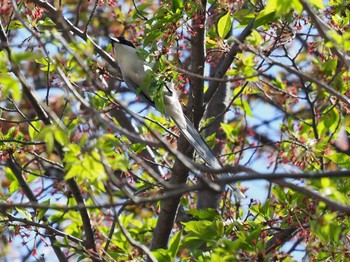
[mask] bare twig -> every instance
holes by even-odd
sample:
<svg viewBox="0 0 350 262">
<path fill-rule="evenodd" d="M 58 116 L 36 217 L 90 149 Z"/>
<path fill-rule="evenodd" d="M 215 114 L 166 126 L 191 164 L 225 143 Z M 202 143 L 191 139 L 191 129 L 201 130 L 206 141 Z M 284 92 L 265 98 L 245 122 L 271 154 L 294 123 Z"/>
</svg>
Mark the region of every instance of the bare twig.
<svg viewBox="0 0 350 262">
<path fill-rule="evenodd" d="M 58 236 L 65 237 L 71 241 L 77 244 L 83 244 L 83 240 L 80 239 L 73 236 L 69 234 L 67 234 L 49 225 L 45 224 L 43 224 L 33 221 L 23 218 L 18 218 L 7 212 L 6 213 L 2 212 L 4 214 L 8 217 L 9 221 L 13 221 L 22 223 L 26 226 L 31 225 L 29 226 L 34 226 L 36 227 L 45 229 L 51 236 Z M 4 222 L 6 221 L 2 221 L 0 222 Z"/>
</svg>

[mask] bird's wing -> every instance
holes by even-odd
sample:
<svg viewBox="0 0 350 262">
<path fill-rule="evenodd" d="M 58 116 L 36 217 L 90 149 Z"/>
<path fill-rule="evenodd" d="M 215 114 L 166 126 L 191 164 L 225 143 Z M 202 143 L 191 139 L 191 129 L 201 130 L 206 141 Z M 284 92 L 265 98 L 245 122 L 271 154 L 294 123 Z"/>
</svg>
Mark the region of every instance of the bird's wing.
<svg viewBox="0 0 350 262">
<path fill-rule="evenodd" d="M 146 93 L 145 93 L 141 90 L 140 92 L 139 87 L 139 86 L 128 77 L 127 76 L 123 76 L 124 81 L 128 88 L 142 99 L 143 101 L 144 102 L 154 107 L 155 107 L 155 103 L 148 97 Z"/>
</svg>

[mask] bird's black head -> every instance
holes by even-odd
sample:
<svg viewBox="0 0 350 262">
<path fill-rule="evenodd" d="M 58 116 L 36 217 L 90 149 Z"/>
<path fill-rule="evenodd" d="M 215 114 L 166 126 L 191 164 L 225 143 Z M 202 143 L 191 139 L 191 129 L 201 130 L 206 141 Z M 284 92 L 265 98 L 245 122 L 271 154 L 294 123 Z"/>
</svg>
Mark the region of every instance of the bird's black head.
<svg viewBox="0 0 350 262">
<path fill-rule="evenodd" d="M 132 42 L 128 40 L 123 37 L 110 37 L 112 44 L 113 45 L 114 43 L 118 43 L 124 45 L 129 46 L 133 48 L 136 48 Z"/>
</svg>

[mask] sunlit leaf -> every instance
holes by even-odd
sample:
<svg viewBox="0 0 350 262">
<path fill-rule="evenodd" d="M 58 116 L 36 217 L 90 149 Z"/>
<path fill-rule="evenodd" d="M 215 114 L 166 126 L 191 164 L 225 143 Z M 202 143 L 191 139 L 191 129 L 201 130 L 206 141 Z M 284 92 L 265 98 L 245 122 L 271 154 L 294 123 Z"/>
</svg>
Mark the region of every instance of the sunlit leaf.
<svg viewBox="0 0 350 262">
<path fill-rule="evenodd" d="M 38 23 L 37 23 L 40 28 L 40 26 L 43 27 L 52 27 L 56 25 L 52 20 L 51 18 L 47 17 L 45 17 L 45 20 L 39 20 Z"/>
<path fill-rule="evenodd" d="M 232 26 L 231 16 L 229 12 L 228 12 L 220 18 L 217 25 L 217 31 L 219 36 L 223 39 L 225 38 L 230 31 Z"/>
<path fill-rule="evenodd" d="M 325 7 L 323 1 L 317 0 L 308 0 L 311 4 L 320 9 L 325 9 Z"/>
<path fill-rule="evenodd" d="M 169 250 L 172 258 L 175 258 L 177 253 L 179 249 L 180 243 L 182 232 L 183 231 L 178 231 L 171 239 L 169 242 Z"/>
<path fill-rule="evenodd" d="M 275 16 L 276 11 L 275 6 L 269 6 L 267 9 L 267 7 L 261 11 L 259 13 L 255 20 L 254 25 L 255 28 L 259 27 L 259 26 L 267 24 L 273 21 L 273 20 Z"/>
<path fill-rule="evenodd" d="M 57 142 L 61 145 L 64 146 L 68 145 L 69 141 L 67 133 L 60 129 L 56 129 L 54 132 L 54 137 Z"/>
<path fill-rule="evenodd" d="M 41 128 L 41 124 L 40 121 L 34 121 L 36 122 L 32 122 L 30 126 L 29 124 L 28 131 L 29 135 L 31 139 L 34 139 L 37 135 Z"/>
<path fill-rule="evenodd" d="M 178 9 L 182 9 L 184 5 L 183 2 L 183 0 L 174 0 L 172 1 L 173 5 L 173 10 L 175 13 Z"/>
<path fill-rule="evenodd" d="M 21 21 L 17 20 L 12 20 L 10 21 L 9 30 L 14 30 L 18 29 L 25 28 L 25 27 Z"/>
<path fill-rule="evenodd" d="M 189 214 L 199 219 L 210 220 L 218 219 L 221 217 L 215 209 L 211 209 L 207 208 L 208 209 L 203 209 L 197 210 L 199 209 L 193 209 L 189 210 L 188 214 Z"/>
<path fill-rule="evenodd" d="M 20 85 L 19 81 L 10 75 L 9 74 L 3 75 L 0 74 L 0 85 L 2 93 L 5 97 L 7 96 L 12 97 L 13 100 L 17 103 L 21 100 L 22 94 L 21 86 Z"/>
<path fill-rule="evenodd" d="M 325 155 L 325 157 L 337 164 L 341 166 L 346 168 L 350 168 L 350 156 L 344 153 L 331 153 L 333 154 Z"/>
<path fill-rule="evenodd" d="M 8 179 L 9 183 L 8 189 L 10 194 L 14 193 L 15 192 L 20 189 L 20 186 L 18 181 L 16 177 L 10 168 L 6 167 L 2 170 L 4 170 L 6 178 Z"/>
<path fill-rule="evenodd" d="M 170 255 L 168 250 L 160 248 L 161 249 L 158 249 L 154 251 L 152 251 L 152 253 L 157 260 L 157 261 L 161 262 L 165 262 L 172 261 L 172 259 Z"/>
<path fill-rule="evenodd" d="M 40 221 L 45 215 L 49 208 L 41 208 L 37 216 L 37 217 Z M 41 205 L 49 207 L 50 205 L 51 200 L 49 199 L 40 203 Z"/>
<path fill-rule="evenodd" d="M 20 208 L 16 208 L 17 212 L 24 218 L 29 221 L 32 221 L 32 216 L 29 211 L 25 210 L 27 209 Z"/>
</svg>

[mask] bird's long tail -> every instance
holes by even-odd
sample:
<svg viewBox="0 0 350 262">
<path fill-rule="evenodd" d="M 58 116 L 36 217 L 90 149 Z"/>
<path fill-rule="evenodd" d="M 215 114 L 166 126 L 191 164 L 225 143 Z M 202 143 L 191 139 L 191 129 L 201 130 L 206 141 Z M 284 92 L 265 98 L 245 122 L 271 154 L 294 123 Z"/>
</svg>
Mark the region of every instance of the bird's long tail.
<svg viewBox="0 0 350 262">
<path fill-rule="evenodd" d="M 189 143 L 191 144 L 202 159 L 212 168 L 219 169 L 223 167 L 221 163 L 210 148 L 207 143 L 203 138 L 198 131 L 193 125 L 191 121 L 185 116 L 186 120 L 186 128 L 179 128 L 181 132 Z M 233 192 L 238 199 L 245 198 L 244 194 L 238 189 L 234 183 L 230 183 L 230 187 L 231 187 Z M 232 176 L 232 174 L 226 173 L 218 175 L 218 177 L 223 177 Z M 173 119 L 175 123 L 179 126 L 175 119 Z"/>
</svg>

